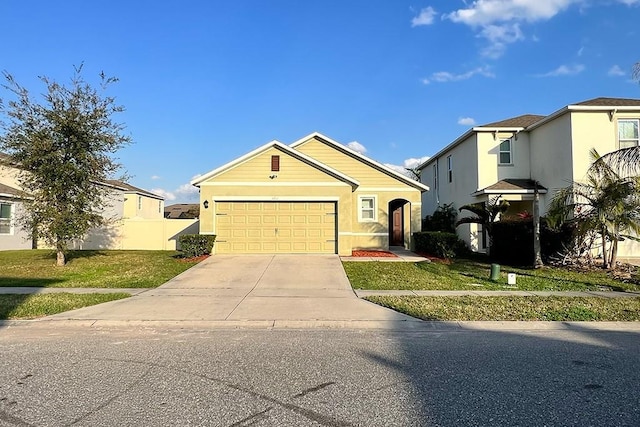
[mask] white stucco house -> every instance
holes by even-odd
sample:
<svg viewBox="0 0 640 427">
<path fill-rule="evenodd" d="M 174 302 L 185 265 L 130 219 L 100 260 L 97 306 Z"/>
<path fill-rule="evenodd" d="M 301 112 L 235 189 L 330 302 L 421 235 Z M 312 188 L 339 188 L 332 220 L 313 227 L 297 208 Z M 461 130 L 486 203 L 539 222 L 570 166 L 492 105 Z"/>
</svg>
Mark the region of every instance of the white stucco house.
<svg viewBox="0 0 640 427">
<path fill-rule="evenodd" d="M 621 148 L 638 145 L 640 140 L 640 99 L 597 98 L 565 106 L 549 115 L 524 115 L 471 128 L 419 166 L 421 181 L 429 186 L 432 191 L 424 193 L 422 201 L 423 216 L 432 214 L 439 206 L 451 203 L 457 209 L 464 204 L 486 202 L 496 196 L 509 201 L 511 205 L 508 215 L 524 211 L 532 212 L 533 193 L 536 185 L 540 194 L 540 211 L 543 216 L 548 210 L 552 197 L 556 190 L 583 179 L 591 163 L 590 150 L 594 147 L 601 155 Z M 474 224 L 458 226 L 457 232 L 473 251 L 482 251 L 487 246 L 481 228 Z M 625 240 L 619 247 L 619 257 L 640 257 L 640 243 Z"/>
</svg>

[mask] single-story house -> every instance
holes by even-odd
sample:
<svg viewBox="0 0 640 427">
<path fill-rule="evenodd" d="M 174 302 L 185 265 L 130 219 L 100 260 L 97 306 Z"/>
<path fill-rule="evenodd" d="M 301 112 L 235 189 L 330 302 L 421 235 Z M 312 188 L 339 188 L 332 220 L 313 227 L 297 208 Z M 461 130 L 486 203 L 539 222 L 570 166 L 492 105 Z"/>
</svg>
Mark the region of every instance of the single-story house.
<svg viewBox="0 0 640 427">
<path fill-rule="evenodd" d="M 214 251 L 218 254 L 241 253 L 333 253 L 349 256 L 354 249 L 369 249 L 384 250 L 392 246 L 411 247 L 413 233 L 421 230 L 421 194 L 429 189 L 426 185 L 411 179 L 319 133 L 313 133 L 289 145 L 274 140 L 236 159 L 193 180 L 192 184 L 200 188 L 200 234 L 217 235 Z"/>
</svg>

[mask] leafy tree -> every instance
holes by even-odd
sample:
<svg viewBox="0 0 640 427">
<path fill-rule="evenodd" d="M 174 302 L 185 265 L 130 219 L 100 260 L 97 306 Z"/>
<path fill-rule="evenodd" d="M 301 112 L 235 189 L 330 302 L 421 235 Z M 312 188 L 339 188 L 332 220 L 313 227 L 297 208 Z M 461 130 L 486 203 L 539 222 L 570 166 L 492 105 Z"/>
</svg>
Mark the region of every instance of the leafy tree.
<svg viewBox="0 0 640 427">
<path fill-rule="evenodd" d="M 510 205 L 509 202 L 500 199 L 500 195 L 486 202 L 468 204 L 460 207 L 459 211 L 467 210 L 475 215 L 473 216 L 464 217 L 457 220 L 455 225 L 474 223 L 482 225 L 487 234 L 488 240 L 488 250 L 490 255 L 493 238 L 493 225 L 501 214 L 507 211 Z"/>
<path fill-rule="evenodd" d="M 593 163 L 588 171 L 585 182 L 574 182 L 569 186 L 560 190 L 555 194 L 550 211 L 554 215 L 560 212 L 566 217 L 572 217 L 577 224 L 578 234 L 584 241 L 589 234 L 596 233 L 601 243 L 603 262 L 603 268 L 615 268 L 617 257 L 618 242 L 627 239 L 639 240 L 640 230 L 640 177 L 623 175 L 593 148 L 591 152 Z M 608 242 L 612 243 L 608 250 Z"/>
<path fill-rule="evenodd" d="M 432 215 L 425 216 L 422 221 L 422 231 L 440 231 L 450 233 L 455 233 L 455 223 L 457 214 L 452 203 L 447 204 L 439 205 Z"/>
<path fill-rule="evenodd" d="M 113 121 L 112 115 L 124 111 L 123 107 L 116 104 L 114 98 L 102 94 L 109 86 L 118 80 L 100 73 L 100 88 L 96 89 L 84 80 L 81 67 L 76 67 L 70 85 L 66 86 L 46 77 L 40 77 L 46 88 L 42 102 L 34 100 L 27 89 L 22 86 L 7 72 L 3 72 L 6 83 L 1 86 L 13 97 L 6 105 L 0 102 L 0 113 L 7 119 L 1 125 L 0 149 L 6 152 L 21 171 L 18 180 L 26 194 L 24 201 L 26 215 L 18 219 L 33 238 L 41 238 L 57 251 L 57 266 L 65 265 L 65 252 L 71 239 L 82 237 L 92 228 L 102 225 L 104 221 L 101 212 L 105 206 L 106 188 L 99 184 L 112 176 L 121 167 L 112 157 L 113 153 L 131 141 L 130 137 L 123 135 L 124 125 Z"/>
</svg>

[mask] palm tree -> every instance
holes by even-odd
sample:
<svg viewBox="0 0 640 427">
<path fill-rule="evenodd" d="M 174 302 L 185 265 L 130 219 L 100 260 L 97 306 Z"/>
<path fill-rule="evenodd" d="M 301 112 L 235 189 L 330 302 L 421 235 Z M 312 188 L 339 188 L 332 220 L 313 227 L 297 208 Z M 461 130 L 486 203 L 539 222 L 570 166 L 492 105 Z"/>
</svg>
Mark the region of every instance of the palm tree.
<svg viewBox="0 0 640 427">
<path fill-rule="evenodd" d="M 487 202 L 476 203 L 464 205 L 459 208 L 459 211 L 466 210 L 474 214 L 474 216 L 464 217 L 456 221 L 456 226 L 473 223 L 482 225 L 488 236 L 488 253 L 490 254 L 493 241 L 493 225 L 496 221 L 499 215 L 507 211 L 509 207 L 509 202 L 500 199 L 500 195 Z"/>
<path fill-rule="evenodd" d="M 626 238 L 636 240 L 640 234 L 640 178 L 619 173 L 613 165 L 609 163 L 607 158 L 600 156 L 596 150 L 592 148 L 591 153 L 593 163 L 588 172 L 585 182 L 574 182 L 569 186 L 560 190 L 555 194 L 552 204 L 551 212 L 555 213 L 560 212 L 576 221 L 579 235 L 584 236 L 595 231 L 599 236 L 602 246 L 603 268 L 615 268 L 617 255 L 618 243 Z M 611 247 L 607 250 L 607 242 L 611 242 Z"/>
</svg>

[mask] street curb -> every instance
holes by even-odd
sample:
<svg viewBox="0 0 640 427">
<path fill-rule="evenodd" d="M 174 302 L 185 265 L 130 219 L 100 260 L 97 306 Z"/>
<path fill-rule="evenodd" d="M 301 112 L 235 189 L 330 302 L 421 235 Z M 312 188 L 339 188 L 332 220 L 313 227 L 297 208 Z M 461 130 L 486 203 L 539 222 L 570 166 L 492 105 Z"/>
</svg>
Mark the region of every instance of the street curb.
<svg viewBox="0 0 640 427">
<path fill-rule="evenodd" d="M 459 333 L 489 331 L 501 332 L 510 331 L 519 332 L 552 331 L 615 331 L 640 332 L 640 322 L 570 322 L 518 321 L 427 321 L 411 320 L 405 321 L 355 320 L 334 321 L 322 320 L 296 320 L 214 321 L 155 321 L 81 320 L 68 319 L 58 320 L 43 320 L 14 320 L 0 321 L 0 328 L 53 328 L 114 329 L 129 328 L 152 329 L 210 330 L 233 329 L 292 330 L 296 329 L 313 330 L 380 330 L 404 332 L 455 332 Z"/>
</svg>

